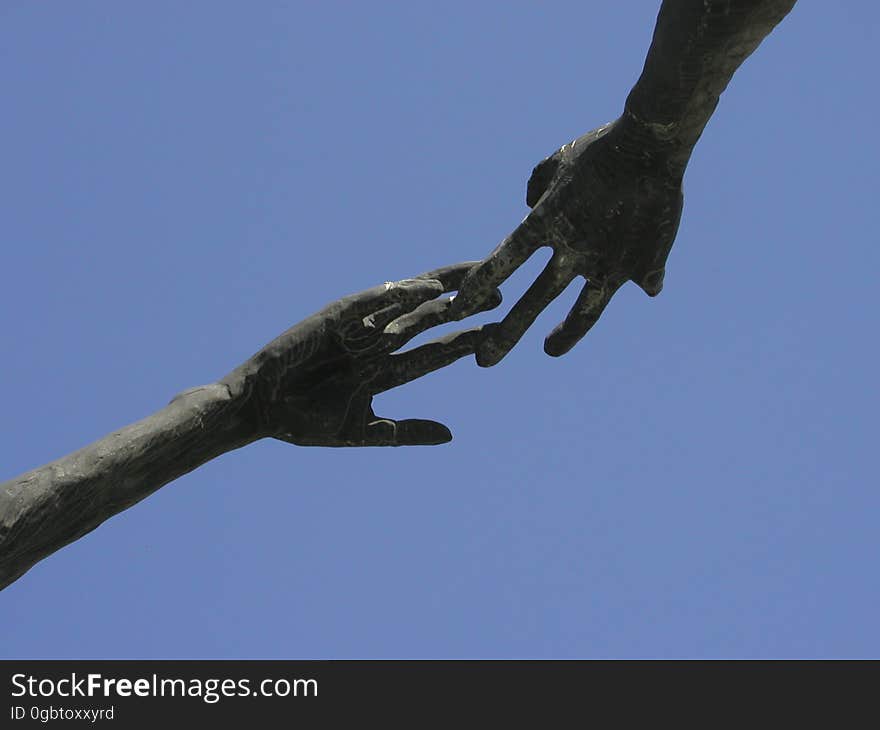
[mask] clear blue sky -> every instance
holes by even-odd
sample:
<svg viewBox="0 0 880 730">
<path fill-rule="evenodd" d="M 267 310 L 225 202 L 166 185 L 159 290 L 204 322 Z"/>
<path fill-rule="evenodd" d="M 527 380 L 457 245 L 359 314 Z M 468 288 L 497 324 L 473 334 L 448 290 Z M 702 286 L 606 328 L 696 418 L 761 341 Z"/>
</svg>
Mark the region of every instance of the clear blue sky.
<svg viewBox="0 0 880 730">
<path fill-rule="evenodd" d="M 566 312 L 576 291 L 567 291 L 500 366 L 482 371 L 470 359 L 376 400 L 380 414 L 433 417 L 450 424 L 456 440 L 436 449 L 310 450 L 268 440 L 228 455 L 177 481 L 41 563 L 0 595 L 3 658 L 375 658 L 880 657 L 878 390 L 877 64 L 879 7 L 870 1 L 844 3 L 801 2 L 737 73 L 704 135 L 685 178 L 685 212 L 661 297 L 652 300 L 628 284 L 579 347 L 558 361 L 541 353 L 542 338 Z M 0 308 L 3 335 L 0 479 L 15 477 L 157 410 L 180 390 L 219 378 L 288 326 L 341 295 L 457 261 L 483 257 L 524 216 L 525 183 L 534 164 L 566 141 L 617 116 L 645 58 L 659 2 L 287 2 L 41 3 L 7 0 L 0 7 L 2 272 Z M 545 253 L 505 285 L 506 309 L 541 268 Z"/>
</svg>

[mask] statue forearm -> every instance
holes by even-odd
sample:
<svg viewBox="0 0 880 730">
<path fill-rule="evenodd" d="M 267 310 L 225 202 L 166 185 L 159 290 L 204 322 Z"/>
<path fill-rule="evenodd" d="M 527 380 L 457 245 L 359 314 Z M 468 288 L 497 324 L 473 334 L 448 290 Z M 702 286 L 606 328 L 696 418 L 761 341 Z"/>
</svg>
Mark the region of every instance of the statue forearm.
<svg viewBox="0 0 880 730">
<path fill-rule="evenodd" d="M 213 385 L 185 392 L 157 413 L 112 433 L 76 452 L 0 485 L 0 589 L 18 578 L 38 561 L 92 530 L 113 515 L 135 504 L 169 482 L 218 456 L 255 440 L 249 425 L 237 416 L 239 405 L 225 385 Z"/>
<path fill-rule="evenodd" d="M 664 0 L 659 13 L 651 45 L 642 74 L 626 100 L 625 115 L 641 133 L 652 136 L 656 143 L 669 148 L 672 159 L 683 171 L 692 150 L 714 110 L 722 93 L 737 69 L 793 7 L 797 0 Z"/>
<path fill-rule="evenodd" d="M 0 589 L 10 584 L 43 558 L 96 528 L 107 519 L 140 501 L 164 485 L 222 454 L 265 437 L 308 446 L 375 446 L 436 445 L 452 439 L 445 425 L 423 419 L 394 420 L 377 416 L 372 409 L 373 395 L 403 384 L 473 353 L 481 337 L 480 328 L 460 332 L 400 353 L 395 352 L 429 328 L 450 322 L 450 299 L 437 296 L 455 289 L 474 262 L 465 262 L 434 270 L 416 278 L 387 283 L 340 299 L 286 331 L 217 383 L 185 391 L 159 412 L 115 432 L 78 451 L 0 485 Z M 500 295 L 483 308 L 499 304 Z"/>
</svg>

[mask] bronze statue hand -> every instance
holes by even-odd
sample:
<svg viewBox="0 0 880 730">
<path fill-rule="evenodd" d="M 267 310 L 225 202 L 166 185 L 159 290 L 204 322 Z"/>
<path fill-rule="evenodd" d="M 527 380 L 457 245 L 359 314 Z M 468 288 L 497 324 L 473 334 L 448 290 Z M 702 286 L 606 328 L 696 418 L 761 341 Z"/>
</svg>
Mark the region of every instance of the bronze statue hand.
<svg viewBox="0 0 880 730">
<path fill-rule="evenodd" d="M 376 416 L 372 408 L 372 396 L 415 379 L 473 352 L 482 338 L 481 327 L 459 332 L 397 355 L 393 352 L 430 327 L 449 322 L 451 298 L 437 298 L 441 293 L 455 291 L 474 261 L 432 271 L 415 278 L 385 284 L 336 301 L 282 334 L 221 381 L 246 404 L 240 413 L 251 425 L 257 438 L 268 436 L 300 445 L 337 446 L 429 445 L 449 442 L 452 436 L 445 425 L 432 421 L 417 419 L 397 421 Z M 498 306 L 500 294 L 485 298 L 481 310 Z"/>
<path fill-rule="evenodd" d="M 455 316 L 468 315 L 540 247 L 550 246 L 554 252 L 547 266 L 499 325 L 490 331 L 476 352 L 480 366 L 494 366 L 514 346 L 544 308 L 579 275 L 587 281 L 567 317 L 545 340 L 545 353 L 557 357 L 569 351 L 597 321 L 614 292 L 629 279 L 636 282 L 650 297 L 658 294 L 662 287 L 665 263 L 678 228 L 682 206 L 681 173 L 650 145 L 641 145 L 625 118 L 587 133 L 560 149 L 535 167 L 527 187 L 527 204 L 534 209 L 522 222 L 483 262 L 466 276 L 452 309 Z"/>
<path fill-rule="evenodd" d="M 690 155 L 735 71 L 794 6 L 796 0 L 663 0 L 643 71 L 627 98 L 621 118 L 566 145 L 536 167 L 528 184 L 527 202 L 534 211 L 463 282 L 452 312 L 459 317 L 471 312 L 540 246 L 552 246 L 554 253 L 548 265 L 499 326 L 491 332 L 477 350 L 477 362 L 485 367 L 497 363 L 514 345 L 539 314 L 578 275 L 587 281 L 565 321 L 546 338 L 544 350 L 555 357 L 566 353 L 595 324 L 614 292 L 630 279 L 652 297 L 660 292 L 666 260 L 677 231 L 682 207 L 681 181 Z"/>
<path fill-rule="evenodd" d="M 303 445 L 344 446 L 436 444 L 451 440 L 447 427 L 432 421 L 378 419 L 372 409 L 372 397 L 472 353 L 483 337 L 480 328 L 453 334 L 400 354 L 393 353 L 422 331 L 450 320 L 450 299 L 436 296 L 456 289 L 473 262 L 439 269 L 412 279 L 390 283 L 338 300 L 281 335 L 217 383 L 185 390 L 159 411 L 55 461 L 0 485 L 0 589 L 19 577 L 39 560 L 92 530 L 113 515 L 137 503 L 165 485 L 210 460 L 267 436 Z M 498 296 L 488 298 L 486 307 L 501 302 Z"/>
</svg>

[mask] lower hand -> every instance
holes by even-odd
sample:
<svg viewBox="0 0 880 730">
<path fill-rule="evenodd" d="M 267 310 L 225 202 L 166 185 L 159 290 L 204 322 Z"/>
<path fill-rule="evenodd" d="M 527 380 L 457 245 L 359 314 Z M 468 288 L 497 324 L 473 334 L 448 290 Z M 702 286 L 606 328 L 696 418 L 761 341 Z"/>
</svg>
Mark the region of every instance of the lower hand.
<svg viewBox="0 0 880 730">
<path fill-rule="evenodd" d="M 455 291 L 474 261 L 432 271 L 412 279 L 388 283 L 340 299 L 283 333 L 220 382 L 246 401 L 243 409 L 258 437 L 269 436 L 295 444 L 323 446 L 433 445 L 448 442 L 452 438 L 448 428 L 439 422 L 419 419 L 395 420 L 375 415 L 371 400 L 377 394 L 410 381 L 474 352 L 482 338 L 481 327 L 462 331 L 399 354 L 393 352 L 429 328 L 451 321 L 451 297 L 436 298 L 445 292 Z M 500 304 L 500 294 L 490 295 L 478 308 L 481 312 Z"/>
</svg>

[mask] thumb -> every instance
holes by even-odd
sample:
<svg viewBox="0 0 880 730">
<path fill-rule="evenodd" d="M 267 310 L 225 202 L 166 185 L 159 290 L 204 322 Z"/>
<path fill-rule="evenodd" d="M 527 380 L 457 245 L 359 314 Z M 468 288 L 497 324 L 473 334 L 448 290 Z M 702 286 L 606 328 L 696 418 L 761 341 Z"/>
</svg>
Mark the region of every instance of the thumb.
<svg viewBox="0 0 880 730">
<path fill-rule="evenodd" d="M 530 208 L 534 208 L 546 191 L 556 174 L 558 170 L 561 158 L 561 150 L 557 150 L 551 156 L 546 158 L 536 165 L 533 170 L 527 184 L 526 203 Z"/>
<path fill-rule="evenodd" d="M 390 419 L 379 418 L 365 425 L 363 442 L 365 446 L 396 446 L 437 445 L 450 442 L 453 438 L 450 430 L 441 423 L 429 420 L 419 419 L 409 419 L 398 421 Z"/>
</svg>

